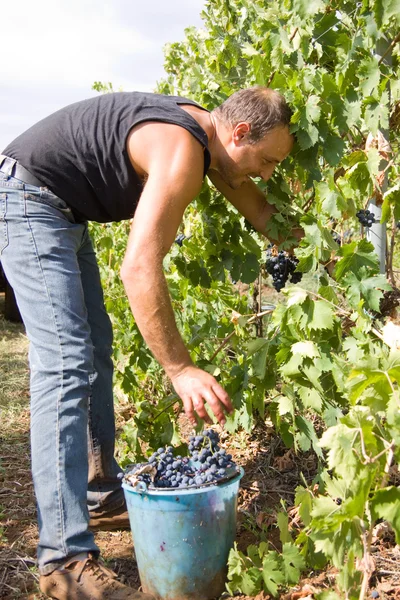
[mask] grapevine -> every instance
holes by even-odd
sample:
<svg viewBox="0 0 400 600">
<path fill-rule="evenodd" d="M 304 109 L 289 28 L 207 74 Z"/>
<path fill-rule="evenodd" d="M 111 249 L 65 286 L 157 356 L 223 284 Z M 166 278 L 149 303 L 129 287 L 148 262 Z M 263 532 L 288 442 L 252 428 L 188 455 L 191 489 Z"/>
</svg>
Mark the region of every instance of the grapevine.
<svg viewBox="0 0 400 600">
<path fill-rule="evenodd" d="M 389 274 L 398 256 L 398 224 L 400 220 L 398 122 L 400 99 L 398 34 L 400 13 L 389 0 L 333 4 L 325 0 L 288 2 L 281 0 L 213 0 L 205 3 L 203 30 L 188 29 L 185 41 L 166 47 L 166 79 L 159 84 L 158 92 L 188 96 L 211 110 L 236 89 L 263 84 L 283 92 L 293 110 L 291 128 L 296 137 L 295 150 L 266 184 L 259 183 L 276 212 L 266 226 L 266 238 L 286 240 L 264 259 L 265 242 L 206 180 L 198 198 L 187 208 L 183 230 L 189 235 L 173 245 L 164 265 L 178 325 L 195 363 L 216 375 L 235 403 L 236 411 L 227 421 L 227 432 L 252 431 L 254 424 L 268 422 L 295 453 L 314 452 L 318 462 L 317 480 L 303 482 L 296 490 L 295 502 L 302 524 L 293 540 L 282 543 L 282 552 L 270 548 L 264 539 L 245 554 L 233 548 L 229 563 L 229 592 L 255 596 L 262 591 L 278 597 L 283 588 L 296 584 L 304 569 L 315 570 L 331 564 L 339 572 L 333 589 L 320 598 L 362 600 L 368 596 L 372 573 L 372 531 L 382 519 L 391 526 L 396 543 L 400 543 L 400 489 L 395 475 L 400 460 L 399 349 L 385 337 L 384 295 L 392 290 L 364 231 L 353 231 L 356 218 L 368 229 L 374 222 L 375 216 L 363 209 L 373 197 L 381 204 L 382 225 L 388 224 L 391 240 L 387 268 Z M 121 237 L 100 226 L 94 228 L 108 303 L 116 331 L 117 384 L 123 397 L 134 404 L 133 419 L 125 426 L 123 456 L 127 464 L 181 443 L 176 415 L 177 399 L 141 339 L 125 302 L 117 277 L 124 246 Z M 262 297 L 254 309 L 245 294 L 240 295 L 232 281 L 249 286 L 249 295 L 264 263 L 281 297 L 258 338 L 247 325 L 251 319 L 262 319 Z M 301 225 L 305 234 L 288 265 L 286 251 L 294 247 L 289 235 L 294 225 Z M 378 141 L 383 132 L 387 139 L 386 156 L 377 144 L 365 147 L 369 133 Z M 284 287 L 294 275 L 302 285 Z M 374 50 L 387 39 L 387 48 L 378 55 Z M 383 173 L 388 186 L 379 188 Z M 389 158 L 384 172 L 380 163 Z"/>
</svg>

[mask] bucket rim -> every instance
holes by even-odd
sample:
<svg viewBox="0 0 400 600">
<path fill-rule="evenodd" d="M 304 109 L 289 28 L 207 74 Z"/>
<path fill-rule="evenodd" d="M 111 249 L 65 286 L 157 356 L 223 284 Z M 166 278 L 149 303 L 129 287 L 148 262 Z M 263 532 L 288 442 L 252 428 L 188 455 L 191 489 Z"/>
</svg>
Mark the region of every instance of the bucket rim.
<svg viewBox="0 0 400 600">
<path fill-rule="evenodd" d="M 185 495 L 183 496 L 205 493 L 216 488 L 223 488 L 233 484 L 241 480 L 244 475 L 244 471 L 243 467 L 239 466 L 239 473 L 234 477 L 225 482 L 218 484 L 199 487 L 192 486 L 191 488 L 172 488 L 169 492 L 164 488 L 155 488 L 143 490 L 138 490 L 125 483 L 122 483 L 122 488 L 128 492 L 140 495 L 162 496 L 169 497 L 179 495 Z"/>
</svg>

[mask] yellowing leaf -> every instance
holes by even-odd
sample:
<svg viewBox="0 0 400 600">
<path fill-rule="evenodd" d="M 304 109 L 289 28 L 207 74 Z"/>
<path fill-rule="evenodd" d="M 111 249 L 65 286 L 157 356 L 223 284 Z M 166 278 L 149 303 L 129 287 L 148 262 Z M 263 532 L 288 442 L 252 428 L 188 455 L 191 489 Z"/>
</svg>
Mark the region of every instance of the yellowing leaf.
<svg viewBox="0 0 400 600">
<path fill-rule="evenodd" d="M 287 306 L 289 307 L 296 304 L 302 304 L 306 299 L 308 295 L 307 291 L 301 288 L 295 287 L 291 288 L 289 288 Z"/>
<path fill-rule="evenodd" d="M 298 342 L 292 345 L 291 350 L 293 355 L 298 354 L 303 357 L 314 358 L 320 356 L 317 346 L 311 341 L 301 341 L 303 342 Z"/>
</svg>

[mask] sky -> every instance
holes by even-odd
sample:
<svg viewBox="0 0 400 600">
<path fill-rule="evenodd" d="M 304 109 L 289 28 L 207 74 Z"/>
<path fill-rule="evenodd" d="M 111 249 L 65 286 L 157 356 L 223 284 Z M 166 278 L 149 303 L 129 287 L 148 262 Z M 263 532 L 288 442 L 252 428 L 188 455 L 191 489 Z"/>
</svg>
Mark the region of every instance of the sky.
<svg viewBox="0 0 400 600">
<path fill-rule="evenodd" d="M 184 28 L 191 26 L 202 27 L 202 21 L 200 15 L 206 0 L 17 0 L 12 8 L 12 18 L 3 23 L 1 38 L 3 54 L 0 64 L 0 152 L 16 137 L 36 122 L 62 107 L 97 94 L 92 88 L 94 81 L 111 82 L 116 91 L 121 87 L 125 91 L 154 91 L 156 84 L 163 76 L 163 47 L 165 43 L 184 40 Z"/>
</svg>

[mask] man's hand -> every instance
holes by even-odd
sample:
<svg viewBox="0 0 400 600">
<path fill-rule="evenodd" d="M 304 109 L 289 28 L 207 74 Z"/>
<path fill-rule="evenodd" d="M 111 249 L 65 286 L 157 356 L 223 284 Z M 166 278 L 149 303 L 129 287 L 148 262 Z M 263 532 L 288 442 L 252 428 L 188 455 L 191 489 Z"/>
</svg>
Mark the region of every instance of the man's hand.
<svg viewBox="0 0 400 600">
<path fill-rule="evenodd" d="M 222 426 L 226 420 L 225 413 L 231 413 L 234 409 L 227 393 L 212 375 L 194 366 L 188 366 L 177 375 L 171 378 L 172 383 L 176 392 L 183 401 L 185 412 L 189 420 L 196 425 L 195 413 L 206 422 L 211 425 L 212 421 L 207 412 L 203 402 L 207 402 L 215 416 Z"/>
</svg>

